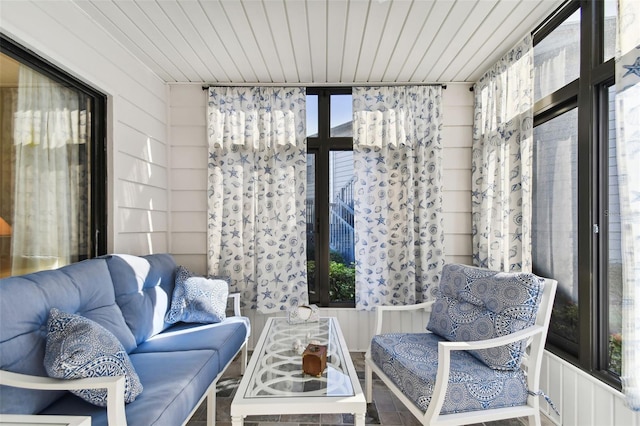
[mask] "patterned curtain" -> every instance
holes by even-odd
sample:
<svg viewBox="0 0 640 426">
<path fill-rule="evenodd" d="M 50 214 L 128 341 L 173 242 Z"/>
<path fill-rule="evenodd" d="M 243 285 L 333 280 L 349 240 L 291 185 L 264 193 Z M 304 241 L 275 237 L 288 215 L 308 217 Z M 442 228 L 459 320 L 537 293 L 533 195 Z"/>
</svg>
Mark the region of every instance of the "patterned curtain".
<svg viewBox="0 0 640 426">
<path fill-rule="evenodd" d="M 78 91 L 67 88 L 26 66 L 19 67 L 19 81 L 16 110 L 14 116 L 13 141 L 15 149 L 15 182 L 12 245 L 12 275 L 36 270 L 56 268 L 85 258 L 89 250 L 89 219 L 87 151 L 87 139 L 89 134 L 88 107 L 87 97 Z"/>
<path fill-rule="evenodd" d="M 264 313 L 285 310 L 290 306 L 308 303 L 306 268 L 306 223 L 305 212 L 306 184 L 306 92 L 304 88 L 216 87 L 209 89 L 208 112 L 208 135 L 209 151 L 208 176 L 208 273 L 214 275 L 225 275 L 231 277 L 231 290 L 241 292 L 244 305 Z"/>
<path fill-rule="evenodd" d="M 354 165 L 355 185 L 354 190 L 356 270 L 356 308 L 363 310 L 372 310 L 378 305 L 396 305 L 411 304 L 429 299 L 439 279 L 444 262 L 444 242 L 442 201 L 441 86 L 415 86 L 411 87 L 357 87 L 353 89 L 354 137 Z"/>
<path fill-rule="evenodd" d="M 511 50 L 474 85 L 474 120 L 472 162 L 472 224 L 474 265 L 502 271 L 531 271 L 531 191 L 533 112 L 533 64 L 532 37 L 528 36 Z"/>
<path fill-rule="evenodd" d="M 622 335 L 623 339 L 622 376 L 623 391 L 626 395 L 628 404 L 633 410 L 640 411 L 640 167 L 640 87 L 640 3 L 636 0 L 618 0 L 618 32 L 616 62 L 616 129 L 618 176 L 622 232 L 623 282 L 623 314 Z"/>
</svg>

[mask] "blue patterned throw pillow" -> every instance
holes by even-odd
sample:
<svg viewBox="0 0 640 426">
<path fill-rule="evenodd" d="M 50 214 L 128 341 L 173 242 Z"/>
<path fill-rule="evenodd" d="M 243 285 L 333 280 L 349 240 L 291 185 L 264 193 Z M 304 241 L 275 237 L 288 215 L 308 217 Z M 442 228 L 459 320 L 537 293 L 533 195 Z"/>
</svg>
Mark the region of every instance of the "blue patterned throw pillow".
<svg viewBox="0 0 640 426">
<path fill-rule="evenodd" d="M 48 321 L 44 365 L 48 375 L 55 378 L 68 379 L 115 376 L 125 376 L 125 402 L 132 402 L 144 389 L 124 348 L 117 338 L 109 331 L 100 325 L 89 319 L 78 315 L 66 313 L 52 307 Z M 81 390 L 71 390 L 72 393 L 97 406 L 106 407 L 107 403 L 107 389 L 83 389 Z"/>
<path fill-rule="evenodd" d="M 226 318 L 226 309 L 229 290 L 227 281 L 220 279 L 210 279 L 192 275 L 184 266 L 179 266 L 176 275 L 176 281 L 170 309 L 164 318 L 167 323 L 185 322 L 196 323 L 218 323 Z"/>
<path fill-rule="evenodd" d="M 443 269 L 437 297 L 433 306 L 427 329 L 450 341 L 473 341 L 484 340 L 507 335 L 534 325 L 542 295 L 545 280 L 533 274 L 519 272 L 513 273 L 501 272 L 464 265 L 448 264 Z M 507 370 L 519 369 L 526 346 L 526 341 L 522 340 L 508 345 L 469 352 L 492 369 Z"/>
</svg>

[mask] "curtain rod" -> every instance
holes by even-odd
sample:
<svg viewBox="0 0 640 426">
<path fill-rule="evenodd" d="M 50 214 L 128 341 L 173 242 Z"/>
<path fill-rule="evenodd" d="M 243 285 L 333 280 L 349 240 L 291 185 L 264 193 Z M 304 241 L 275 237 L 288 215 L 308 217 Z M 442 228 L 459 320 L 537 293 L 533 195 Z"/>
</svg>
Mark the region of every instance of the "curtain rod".
<svg viewBox="0 0 640 426">
<path fill-rule="evenodd" d="M 391 83 L 387 82 L 377 82 L 373 83 L 339 83 L 335 84 L 299 83 L 227 83 L 205 84 L 202 85 L 202 90 L 207 90 L 211 87 L 325 87 L 329 88 L 352 87 L 376 87 L 413 86 L 440 86 L 446 90 L 448 84 L 473 84 L 471 83 L 461 82 L 445 83 L 425 83 L 395 82 Z"/>
</svg>

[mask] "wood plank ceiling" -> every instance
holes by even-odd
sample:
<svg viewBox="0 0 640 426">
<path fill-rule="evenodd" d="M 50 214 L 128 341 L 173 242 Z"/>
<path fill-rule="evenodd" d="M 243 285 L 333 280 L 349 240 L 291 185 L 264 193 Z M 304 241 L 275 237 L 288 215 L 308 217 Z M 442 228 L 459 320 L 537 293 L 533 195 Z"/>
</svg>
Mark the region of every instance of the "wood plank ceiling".
<svg viewBox="0 0 640 426">
<path fill-rule="evenodd" d="M 239 83 L 278 83 L 316 85 L 372 83 L 474 82 L 509 49 L 559 6 L 564 0 L 155 0 L 73 0 L 79 7 L 166 82 Z"/>
</svg>

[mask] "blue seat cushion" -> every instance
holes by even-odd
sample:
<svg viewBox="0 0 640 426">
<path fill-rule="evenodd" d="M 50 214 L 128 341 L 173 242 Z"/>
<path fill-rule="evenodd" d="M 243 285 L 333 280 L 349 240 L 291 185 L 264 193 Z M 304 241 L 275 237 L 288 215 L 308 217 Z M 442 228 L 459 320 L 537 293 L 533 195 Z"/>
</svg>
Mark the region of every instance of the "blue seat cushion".
<svg viewBox="0 0 640 426">
<path fill-rule="evenodd" d="M 212 350 L 194 350 L 188 351 L 131 354 L 130 358 L 144 388 L 143 392 L 131 403 L 126 405 L 127 424 L 131 426 L 156 426 L 181 425 L 220 371 L 218 367 L 219 363 L 217 352 Z M 90 415 L 92 419 L 92 426 L 108 426 L 106 409 L 92 405 L 72 394 L 68 394 L 60 399 L 40 413 L 50 415 Z"/>
<path fill-rule="evenodd" d="M 507 371 L 492 369 L 466 351 L 452 351 L 451 356 L 451 365 L 448 386 L 441 414 L 448 414 L 487 409 L 526 405 L 528 393 L 524 372 L 520 369 L 513 371 Z M 371 346 L 371 357 L 374 362 L 413 403 L 424 412 L 430 403 L 436 379 L 438 356 L 438 342 L 447 340 L 433 333 L 393 333 L 374 336 Z"/>
<path fill-rule="evenodd" d="M 427 329 L 450 341 L 473 341 L 484 340 L 507 335 L 534 325 L 542 295 L 545 280 L 530 273 L 510 273 L 494 271 L 465 265 L 448 264 L 444 266 L 436 300 L 433 305 Z M 519 369 L 526 345 L 526 339 L 512 344 L 470 352 L 490 368 L 515 371 Z"/>
<path fill-rule="evenodd" d="M 212 324 L 201 324 L 179 323 L 155 336 L 138 346 L 134 353 L 167 352 L 189 350 L 204 350 L 209 349 L 218 351 L 219 369 L 223 369 L 234 357 L 238 349 L 244 342 L 249 334 L 249 320 L 245 317 L 228 317 L 223 322 Z"/>
</svg>

